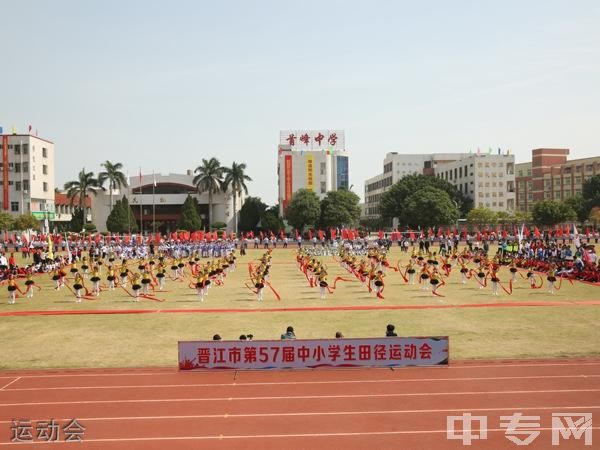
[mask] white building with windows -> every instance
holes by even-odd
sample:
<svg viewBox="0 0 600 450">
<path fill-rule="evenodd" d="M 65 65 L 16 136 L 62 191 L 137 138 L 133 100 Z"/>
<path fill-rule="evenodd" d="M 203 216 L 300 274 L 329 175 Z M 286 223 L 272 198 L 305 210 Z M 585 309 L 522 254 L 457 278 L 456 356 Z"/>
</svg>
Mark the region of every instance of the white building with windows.
<svg viewBox="0 0 600 450">
<path fill-rule="evenodd" d="M 321 200 L 328 192 L 337 190 L 341 188 L 349 189 L 348 157 L 345 150 L 345 136 L 343 130 L 285 130 L 280 132 L 280 141 L 278 149 L 277 171 L 278 175 L 278 197 L 281 216 L 294 193 L 301 189 L 307 189 L 316 193 Z"/>
<path fill-rule="evenodd" d="M 455 153 L 413 154 L 401 154 L 397 152 L 391 152 L 386 154 L 383 164 L 383 173 L 380 174 L 366 180 L 364 188 L 364 197 L 365 201 L 363 218 L 372 219 L 380 217 L 379 204 L 382 194 L 387 191 L 390 187 L 406 175 L 416 174 L 433 175 L 435 170 L 439 165 L 448 163 L 462 158 L 465 154 Z"/>
<path fill-rule="evenodd" d="M 2 159 L 0 163 L 0 171 L 2 196 L 0 200 L 0 210 L 15 216 L 30 213 L 40 220 L 47 218 L 51 220 L 54 218 L 54 193 L 55 185 L 54 144 L 48 140 L 27 134 L 2 134 L 0 146 L 2 153 Z"/>
<path fill-rule="evenodd" d="M 132 209 L 138 228 L 143 229 L 144 233 L 155 232 L 168 233 L 177 230 L 181 219 L 181 209 L 188 195 L 197 199 L 199 206 L 199 212 L 203 228 L 209 229 L 208 219 L 209 199 L 208 193 L 199 194 L 193 183 L 194 176 L 192 170 L 188 170 L 185 174 L 143 174 L 141 180 L 137 175 L 130 178 L 130 186 L 120 190 L 113 191 L 113 203 L 126 196 Z M 239 212 L 245 200 L 244 192 L 237 198 L 234 212 L 233 195 L 229 189 L 227 192 L 220 191 L 212 195 L 212 224 L 219 222 L 226 223 L 226 231 L 234 231 L 234 214 L 237 214 L 239 224 Z M 99 231 L 106 231 L 106 221 L 110 213 L 110 196 L 108 191 L 98 191 L 97 196 L 91 196 L 91 221 L 95 224 Z"/>
<path fill-rule="evenodd" d="M 496 212 L 505 211 L 515 211 L 515 160 L 514 155 L 502 154 L 471 154 L 459 160 L 435 167 L 435 176 L 451 183 L 466 196 L 474 200 L 474 207 L 484 207 Z"/>
</svg>

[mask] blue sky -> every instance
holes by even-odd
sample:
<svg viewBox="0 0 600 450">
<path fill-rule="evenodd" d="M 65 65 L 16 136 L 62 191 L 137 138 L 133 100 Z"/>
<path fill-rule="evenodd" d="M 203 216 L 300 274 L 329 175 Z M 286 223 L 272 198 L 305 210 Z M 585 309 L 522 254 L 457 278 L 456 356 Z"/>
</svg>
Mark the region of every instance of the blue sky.
<svg viewBox="0 0 600 450">
<path fill-rule="evenodd" d="M 345 129 L 350 166 L 350 183 L 362 197 L 364 179 L 381 172 L 384 154 L 389 151 L 404 153 L 453 152 L 493 148 L 511 149 L 519 162 L 529 160 L 532 147 L 569 147 L 574 158 L 600 154 L 600 1 L 440 1 L 418 2 L 390 1 L 225 1 L 221 2 L 67 1 L 17 1 L 1 5 L 0 40 L 2 46 L 0 124 L 7 131 L 14 124 L 22 133 L 30 123 L 44 137 L 56 142 L 57 183 L 72 179 L 82 167 L 97 172 L 103 160 L 122 161 L 131 172 L 181 172 L 197 166 L 203 158 L 217 156 L 223 164 L 246 161 L 251 178 L 250 191 L 270 204 L 277 202 L 276 151 L 280 129 Z"/>
</svg>

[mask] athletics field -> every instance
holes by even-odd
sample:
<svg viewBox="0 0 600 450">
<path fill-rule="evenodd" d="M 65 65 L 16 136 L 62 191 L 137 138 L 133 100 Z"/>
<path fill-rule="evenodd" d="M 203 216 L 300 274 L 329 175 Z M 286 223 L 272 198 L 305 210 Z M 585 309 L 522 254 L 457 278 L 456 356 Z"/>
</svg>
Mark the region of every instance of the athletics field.
<svg viewBox="0 0 600 450">
<path fill-rule="evenodd" d="M 450 360 L 466 359 L 582 357 L 599 355 L 600 287 L 579 282 L 563 282 L 560 290 L 551 296 L 545 286 L 534 291 L 520 275 L 510 296 L 501 290 L 499 296 L 492 296 L 491 287 L 481 289 L 474 278 L 462 286 L 457 267 L 439 291 L 444 297 L 435 297 L 421 290 L 419 285 L 409 286 L 397 272 L 388 269 L 383 300 L 379 299 L 357 280 L 338 282 L 336 291 L 320 301 L 318 288 L 311 288 L 295 261 L 295 248 L 273 250 L 270 283 L 282 299 L 277 299 L 271 290 L 265 289 L 264 302 L 257 302 L 254 295 L 244 284 L 249 282 L 247 265 L 262 256 L 263 250 L 249 250 L 247 256 L 238 257 L 237 271 L 228 274 L 223 286 L 213 286 L 204 302 L 199 302 L 194 290 L 188 286 L 189 272 L 186 281 L 167 281 L 164 292 L 155 292 L 154 296 L 162 301 L 143 299 L 137 304 L 124 290 L 103 291 L 97 299 L 76 303 L 74 295 L 66 289 L 55 291 L 49 274 L 34 277 L 41 290 L 35 289 L 34 299 L 18 298 L 16 305 L 8 305 L 6 290 L 0 308 L 0 368 L 5 369 L 41 369 L 48 368 L 177 366 L 177 341 L 210 339 L 217 333 L 227 340 L 236 339 L 242 334 L 253 334 L 255 339 L 277 339 L 289 324 L 294 326 L 298 338 L 331 338 L 339 330 L 347 337 L 384 336 L 387 323 L 394 323 L 399 336 L 448 335 L 451 341 Z M 332 257 L 322 257 L 328 269 L 330 283 L 338 276 L 353 278 Z M 391 264 L 406 264 L 410 255 L 393 246 L 388 258 Z M 509 272 L 505 266 L 498 273 L 508 287 Z"/>
</svg>

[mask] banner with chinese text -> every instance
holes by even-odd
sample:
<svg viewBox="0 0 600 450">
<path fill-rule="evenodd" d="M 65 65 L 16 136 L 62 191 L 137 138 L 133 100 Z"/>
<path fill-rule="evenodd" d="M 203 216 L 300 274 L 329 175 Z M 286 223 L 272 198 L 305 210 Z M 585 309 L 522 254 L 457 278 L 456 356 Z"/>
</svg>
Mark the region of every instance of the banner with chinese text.
<svg viewBox="0 0 600 450">
<path fill-rule="evenodd" d="M 344 130 L 280 130 L 280 136 L 279 145 L 287 147 L 295 151 L 314 151 L 337 150 L 345 150 L 345 134 Z"/>
<path fill-rule="evenodd" d="M 301 340 L 245 341 L 179 341 L 179 366 L 180 370 L 205 369 L 277 369 L 335 367 L 390 367 L 447 365 L 449 358 L 449 337 L 390 337 L 386 338 Z"/>
<path fill-rule="evenodd" d="M 306 184 L 307 186 L 307 190 L 312 191 L 314 191 L 314 159 L 312 155 L 307 155 L 306 158 L 306 172 L 307 180 Z"/>
</svg>

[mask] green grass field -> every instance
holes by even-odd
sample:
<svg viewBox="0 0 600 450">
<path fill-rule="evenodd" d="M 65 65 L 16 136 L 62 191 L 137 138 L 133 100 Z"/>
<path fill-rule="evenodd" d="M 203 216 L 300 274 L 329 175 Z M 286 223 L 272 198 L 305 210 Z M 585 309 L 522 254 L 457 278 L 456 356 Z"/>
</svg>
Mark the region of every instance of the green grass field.
<svg viewBox="0 0 600 450">
<path fill-rule="evenodd" d="M 42 316 L 0 316 L 0 369 L 84 367 L 176 366 L 178 340 L 209 339 L 217 332 L 225 339 L 236 339 L 241 334 L 252 333 L 256 339 L 277 339 L 288 325 L 293 325 L 299 338 L 332 337 L 337 330 L 343 331 L 346 337 L 382 336 L 387 323 L 395 323 L 399 335 L 450 335 L 452 358 L 524 358 L 600 355 L 600 305 L 569 305 L 534 307 L 503 307 L 346 311 L 322 311 L 235 313 L 212 312 L 204 313 Z M 520 276 L 511 296 L 502 293 L 493 298 L 490 288 L 480 290 L 474 279 L 463 287 L 456 269 L 441 291 L 446 297 L 439 298 L 419 290 L 419 286 L 408 286 L 397 273 L 388 270 L 384 300 L 379 300 L 358 282 L 343 282 L 327 300 L 320 300 L 318 289 L 311 289 L 295 263 L 294 250 L 276 249 L 274 253 L 270 282 L 283 298 L 280 302 L 266 289 L 264 302 L 258 303 L 244 284 L 248 279 L 247 262 L 259 257 L 262 252 L 250 250 L 246 257 L 238 258 L 238 270 L 229 275 L 224 286 L 214 286 L 203 303 L 198 301 L 194 291 L 181 282 L 167 281 L 166 292 L 156 295 L 167 301 L 160 303 L 145 299 L 136 304 L 123 291 L 103 292 L 98 300 L 85 300 L 78 304 L 68 290 L 54 291 L 49 275 L 35 279 L 43 288 L 31 299 L 19 298 L 16 305 L 8 305 L 5 287 L 0 312 L 34 310 L 145 309 L 241 309 L 256 310 L 282 307 L 388 305 L 444 305 L 559 301 L 568 303 L 600 301 L 600 287 L 579 283 L 563 283 L 561 290 L 550 296 L 545 288 L 532 291 Z M 325 258 L 332 281 L 336 275 L 349 275 L 330 258 Z M 409 256 L 394 248 L 388 260 L 395 264 L 398 259 L 405 263 Z M 500 279 L 508 280 L 508 269 L 500 270 Z"/>
</svg>

